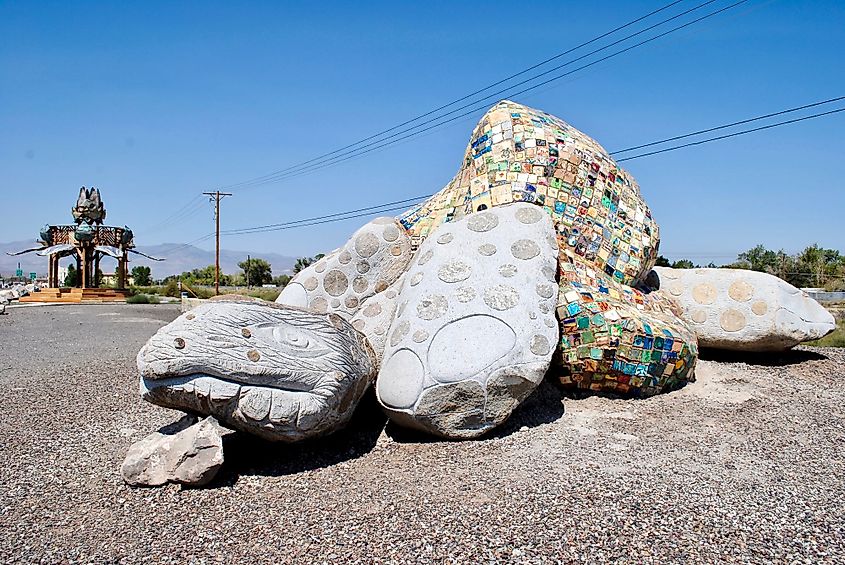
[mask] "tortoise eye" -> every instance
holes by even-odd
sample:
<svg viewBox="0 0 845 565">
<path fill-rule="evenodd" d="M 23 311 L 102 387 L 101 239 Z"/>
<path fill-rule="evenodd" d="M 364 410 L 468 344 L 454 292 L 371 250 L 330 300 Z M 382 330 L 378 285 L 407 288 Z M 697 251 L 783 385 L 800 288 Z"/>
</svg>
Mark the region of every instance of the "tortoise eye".
<svg viewBox="0 0 845 565">
<path fill-rule="evenodd" d="M 306 333 L 298 330 L 295 328 L 281 327 L 277 327 L 273 328 L 273 337 L 278 343 L 292 347 L 302 349 L 306 349 L 311 345 L 311 341 Z"/>
</svg>

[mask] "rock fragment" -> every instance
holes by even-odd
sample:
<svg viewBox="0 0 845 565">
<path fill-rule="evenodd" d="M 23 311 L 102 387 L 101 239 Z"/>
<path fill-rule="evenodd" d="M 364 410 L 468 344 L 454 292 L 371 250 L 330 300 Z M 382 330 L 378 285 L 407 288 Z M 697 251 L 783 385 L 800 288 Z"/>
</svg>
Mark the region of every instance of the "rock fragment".
<svg viewBox="0 0 845 565">
<path fill-rule="evenodd" d="M 207 484 L 214 478 L 224 461 L 221 435 L 215 418 L 209 417 L 197 423 L 192 423 L 197 419 L 187 416 L 175 424 L 149 435 L 132 445 L 121 468 L 121 473 L 125 482 L 132 486 L 159 486 L 169 482 L 193 486 L 202 486 Z"/>
</svg>

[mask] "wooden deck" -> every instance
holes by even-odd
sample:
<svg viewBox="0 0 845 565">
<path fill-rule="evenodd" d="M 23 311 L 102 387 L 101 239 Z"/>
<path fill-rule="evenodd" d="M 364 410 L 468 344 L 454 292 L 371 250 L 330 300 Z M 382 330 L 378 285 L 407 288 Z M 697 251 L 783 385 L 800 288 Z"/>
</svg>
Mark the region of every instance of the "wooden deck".
<svg viewBox="0 0 845 565">
<path fill-rule="evenodd" d="M 51 303 L 73 303 L 92 302 L 96 303 L 111 302 L 124 302 L 129 294 L 128 290 L 120 290 L 105 288 L 43 288 L 40 292 L 36 292 L 19 299 L 20 302 L 40 303 L 44 302 Z"/>
</svg>

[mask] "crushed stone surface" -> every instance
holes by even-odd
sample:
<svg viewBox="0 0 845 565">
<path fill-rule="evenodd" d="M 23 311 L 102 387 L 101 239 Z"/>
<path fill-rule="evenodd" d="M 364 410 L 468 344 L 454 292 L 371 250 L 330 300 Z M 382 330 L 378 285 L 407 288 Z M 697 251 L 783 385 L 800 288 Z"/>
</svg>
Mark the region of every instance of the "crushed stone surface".
<svg viewBox="0 0 845 565">
<path fill-rule="evenodd" d="M 181 414 L 140 401 L 134 356 L 148 337 L 179 314 L 173 305 L 105 305 L 13 308 L 0 321 L 0 563 L 484 563 L 603 562 L 626 563 L 844 563 L 845 552 L 845 349 L 801 348 L 787 353 L 750 356 L 705 354 L 697 369 L 697 381 L 681 390 L 645 400 L 572 397 L 548 379 L 500 430 L 477 441 L 449 442 L 412 434 L 388 425 L 371 396 L 364 400 L 349 428 L 326 439 L 300 445 L 271 444 L 235 432 L 224 437 L 225 464 L 209 489 L 187 489 L 175 485 L 137 490 L 124 485 L 118 470 L 131 443 L 178 419 Z"/>
</svg>

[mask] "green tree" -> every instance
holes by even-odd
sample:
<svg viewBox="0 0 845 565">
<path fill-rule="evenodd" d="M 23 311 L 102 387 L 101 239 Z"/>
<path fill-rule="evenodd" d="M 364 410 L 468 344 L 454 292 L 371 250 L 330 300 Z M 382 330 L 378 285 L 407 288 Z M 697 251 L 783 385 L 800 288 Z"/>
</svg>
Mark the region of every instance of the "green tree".
<svg viewBox="0 0 845 565">
<path fill-rule="evenodd" d="M 659 255 L 655 263 L 655 266 L 666 267 L 671 267 L 671 264 L 669 260 L 665 257 L 661 255 Z"/>
<path fill-rule="evenodd" d="M 151 271 L 150 267 L 146 266 L 139 265 L 132 268 L 131 273 L 135 285 L 140 286 L 147 286 L 151 284 Z"/>
<path fill-rule="evenodd" d="M 765 248 L 761 243 L 753 248 L 738 255 L 738 261 L 747 263 L 750 269 L 756 271 L 773 273 L 777 271 L 781 259 L 779 253 Z"/>
<path fill-rule="evenodd" d="M 312 264 L 318 261 L 323 258 L 326 254 L 319 254 L 311 258 L 307 257 L 302 257 L 297 259 L 293 267 L 293 272 L 294 274 L 298 273 L 306 268 Z"/>
<path fill-rule="evenodd" d="M 76 269 L 74 265 L 70 264 L 67 269 L 67 273 L 64 280 L 64 287 L 76 287 L 78 283 L 78 274 Z"/>
<path fill-rule="evenodd" d="M 681 259 L 672 263 L 671 267 L 677 269 L 690 269 L 695 268 L 694 264 L 691 260 L 685 259 Z"/>
<path fill-rule="evenodd" d="M 272 283 L 279 287 L 284 287 L 288 284 L 292 277 L 288 275 L 280 275 L 273 278 Z"/>
<path fill-rule="evenodd" d="M 259 286 L 264 284 L 268 284 L 272 282 L 272 269 L 270 263 L 265 260 L 258 258 L 252 258 L 248 260 L 238 263 L 238 267 L 244 271 L 244 277 L 250 285 L 255 285 Z"/>
</svg>

